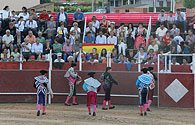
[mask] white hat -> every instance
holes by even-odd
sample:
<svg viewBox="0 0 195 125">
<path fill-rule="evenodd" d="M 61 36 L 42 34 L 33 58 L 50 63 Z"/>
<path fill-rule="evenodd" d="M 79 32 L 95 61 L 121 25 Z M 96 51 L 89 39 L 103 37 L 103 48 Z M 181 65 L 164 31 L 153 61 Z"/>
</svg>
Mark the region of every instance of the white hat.
<svg viewBox="0 0 195 125">
<path fill-rule="evenodd" d="M 73 56 L 70 56 L 67 58 L 68 62 L 70 58 L 73 58 Z"/>
<path fill-rule="evenodd" d="M 61 58 L 62 54 L 63 53 L 57 53 L 58 58 L 60 56 Z"/>
<path fill-rule="evenodd" d="M 62 7 L 61 5 L 60 9 L 64 9 L 63 5 Z"/>
</svg>

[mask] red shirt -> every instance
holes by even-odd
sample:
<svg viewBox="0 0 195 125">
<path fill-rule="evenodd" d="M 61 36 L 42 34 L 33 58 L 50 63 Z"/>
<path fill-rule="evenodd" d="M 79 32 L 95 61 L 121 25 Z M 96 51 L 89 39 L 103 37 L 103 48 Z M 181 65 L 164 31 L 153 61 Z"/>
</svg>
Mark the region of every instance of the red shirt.
<svg viewBox="0 0 195 125">
<path fill-rule="evenodd" d="M 166 38 L 168 37 L 164 36 L 163 39 L 165 43 L 165 45 L 168 45 L 170 42 L 170 37 Z"/>
<path fill-rule="evenodd" d="M 46 20 L 48 21 L 49 20 L 49 16 L 47 12 L 46 14 L 41 13 L 39 17 L 39 19 Z"/>
</svg>

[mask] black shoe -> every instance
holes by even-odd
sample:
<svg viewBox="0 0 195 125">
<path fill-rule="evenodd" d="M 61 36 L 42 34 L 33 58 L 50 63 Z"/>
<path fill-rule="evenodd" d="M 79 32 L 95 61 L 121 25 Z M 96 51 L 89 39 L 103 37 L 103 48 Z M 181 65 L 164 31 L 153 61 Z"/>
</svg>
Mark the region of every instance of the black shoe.
<svg viewBox="0 0 195 125">
<path fill-rule="evenodd" d="M 66 103 L 63 104 L 66 106 L 72 106 L 70 104 Z"/>
<path fill-rule="evenodd" d="M 46 112 L 43 112 L 42 115 L 46 115 Z"/>
<path fill-rule="evenodd" d="M 143 113 L 140 113 L 140 116 L 143 116 Z"/>
<path fill-rule="evenodd" d="M 88 114 L 91 115 L 91 113 Z"/>
<path fill-rule="evenodd" d="M 144 116 L 148 115 L 147 114 L 147 112 L 144 112 Z"/>
<path fill-rule="evenodd" d="M 147 107 L 147 111 L 150 111 L 149 107 L 148 109 Z"/>
<path fill-rule="evenodd" d="M 79 103 L 72 103 L 72 105 L 79 105 Z"/>
<path fill-rule="evenodd" d="M 96 114 L 97 113 L 93 112 L 93 116 L 96 116 Z"/>
<path fill-rule="evenodd" d="M 116 107 L 114 106 L 110 107 L 108 108 L 110 109 L 114 109 Z"/>
<path fill-rule="evenodd" d="M 107 108 L 102 108 L 102 110 L 107 110 Z"/>
<path fill-rule="evenodd" d="M 40 111 L 37 111 L 37 116 L 40 116 Z"/>
</svg>

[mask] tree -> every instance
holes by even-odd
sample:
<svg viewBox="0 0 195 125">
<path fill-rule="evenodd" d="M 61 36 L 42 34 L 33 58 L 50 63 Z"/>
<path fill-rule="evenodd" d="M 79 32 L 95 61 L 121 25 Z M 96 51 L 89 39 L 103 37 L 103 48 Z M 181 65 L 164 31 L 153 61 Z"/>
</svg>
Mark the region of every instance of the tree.
<svg viewBox="0 0 195 125">
<path fill-rule="evenodd" d="M 195 1 L 193 0 L 183 0 L 183 3 L 184 7 L 189 8 L 190 9 L 195 8 Z"/>
<path fill-rule="evenodd" d="M 40 0 L 40 4 L 46 3 L 50 3 L 52 1 L 50 0 Z"/>
</svg>

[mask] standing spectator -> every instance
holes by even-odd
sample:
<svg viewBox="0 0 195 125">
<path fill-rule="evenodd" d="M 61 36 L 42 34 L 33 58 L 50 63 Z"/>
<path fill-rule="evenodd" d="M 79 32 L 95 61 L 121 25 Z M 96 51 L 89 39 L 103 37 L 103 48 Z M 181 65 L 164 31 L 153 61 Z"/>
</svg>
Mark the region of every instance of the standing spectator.
<svg viewBox="0 0 195 125">
<path fill-rule="evenodd" d="M 8 29 L 10 30 L 10 34 L 14 36 L 16 35 L 16 28 L 12 22 L 10 22 L 9 25 Z"/>
<path fill-rule="evenodd" d="M 163 38 L 164 43 L 165 41 L 165 45 L 168 45 L 170 42 L 170 32 L 168 31 L 166 31 L 166 34 Z"/>
<path fill-rule="evenodd" d="M 159 39 L 165 36 L 168 29 L 166 27 L 165 28 L 163 23 L 161 23 L 159 28 L 157 28 L 156 33 L 156 37 Z"/>
<path fill-rule="evenodd" d="M 14 37 L 14 46 L 20 48 L 22 43 L 24 42 L 24 37 L 22 36 L 20 31 L 18 30 L 17 29 L 16 35 Z"/>
<path fill-rule="evenodd" d="M 66 61 L 68 56 L 72 56 L 72 45 L 70 44 L 70 40 L 68 38 L 67 40 L 63 46 L 63 50 L 62 50 L 64 54 L 64 61 Z"/>
<path fill-rule="evenodd" d="M 112 31 L 111 30 L 110 35 L 107 39 L 107 43 L 110 44 L 114 44 L 116 49 L 117 47 L 117 38 L 118 37 L 114 36 L 114 32 Z"/>
<path fill-rule="evenodd" d="M 110 26 L 108 29 L 108 33 L 110 36 L 111 32 L 113 32 L 115 37 L 117 34 L 117 30 L 115 28 L 115 24 L 116 23 L 112 22 L 111 21 Z"/>
<path fill-rule="evenodd" d="M 27 34 L 26 38 L 29 39 L 29 43 L 33 44 L 33 42 L 34 44 L 36 40 L 35 36 L 34 36 L 32 31 L 28 31 L 28 36 Z"/>
<path fill-rule="evenodd" d="M 29 13 L 27 12 L 27 8 L 26 7 L 22 7 L 22 11 L 23 12 L 19 13 L 19 17 L 23 17 L 23 20 L 26 21 L 29 19 Z"/>
<path fill-rule="evenodd" d="M 134 58 L 136 61 L 136 63 L 141 63 L 142 63 L 142 64 L 146 62 L 147 58 L 147 53 L 144 52 L 144 48 L 142 46 L 139 50 L 139 52 L 137 52 L 137 53 L 134 57 Z M 139 61 L 140 58 L 140 62 Z"/>
<path fill-rule="evenodd" d="M 1 61 L 6 62 L 8 61 L 10 57 L 10 53 L 8 52 L 7 48 L 4 48 L 3 51 L 3 53 L 1 53 Z"/>
<path fill-rule="evenodd" d="M 186 25 L 187 27 L 186 16 L 184 12 L 180 12 L 182 11 L 179 9 L 176 10 L 177 12 L 175 16 L 175 22 L 178 28 L 179 25 L 184 26 L 184 33 L 188 33 L 187 32 L 186 29 L 187 31 L 186 27 L 187 29 Z"/>
<path fill-rule="evenodd" d="M 153 49 L 156 54 L 158 51 L 158 46 L 155 41 L 152 40 L 150 45 L 148 47 L 148 51 L 147 49 L 148 53 L 150 49 Z"/>
<path fill-rule="evenodd" d="M 103 27 L 106 29 L 108 29 L 109 23 L 109 22 L 110 21 L 106 20 L 106 16 L 103 16 L 102 19 L 102 21 L 100 21 L 100 24 L 103 24 Z"/>
<path fill-rule="evenodd" d="M 138 34 L 143 36 L 144 38 L 146 36 L 147 32 L 146 28 L 143 27 L 143 23 L 140 22 L 138 25 L 138 28 L 137 28 L 135 33 L 137 37 L 138 35 Z"/>
<path fill-rule="evenodd" d="M 11 56 L 15 57 L 14 58 L 14 61 L 19 61 L 20 57 L 20 53 L 18 52 L 18 48 L 14 48 L 14 50 L 15 51 L 11 52 Z"/>
<path fill-rule="evenodd" d="M 40 14 L 39 19 L 40 25 L 40 29 L 43 33 L 46 29 L 46 24 L 48 20 L 49 22 L 49 16 L 46 9 L 43 9 L 43 13 Z"/>
<path fill-rule="evenodd" d="M 127 41 L 125 35 L 125 33 L 124 32 L 120 32 L 119 34 L 118 41 L 118 50 L 119 54 L 121 54 L 121 50 L 122 50 L 122 54 L 125 55 L 126 55 L 126 53 L 127 43 L 126 45 Z"/>
<path fill-rule="evenodd" d="M 41 57 L 41 55 L 43 52 L 43 44 L 40 43 L 40 39 L 38 37 L 36 40 L 36 43 L 33 43 L 32 46 L 31 51 L 32 53 L 35 57 L 36 60 L 38 57 Z"/>
<path fill-rule="evenodd" d="M 97 19 L 96 16 L 93 16 L 92 19 L 92 23 L 93 27 L 96 27 L 94 28 L 99 29 L 100 23 Z"/>
<path fill-rule="evenodd" d="M 72 31 L 69 37 L 70 41 L 70 44 L 73 45 L 75 44 L 76 39 L 79 39 L 78 36 L 77 36 L 75 31 Z"/>
<path fill-rule="evenodd" d="M 189 30 L 188 31 L 188 35 L 187 35 L 185 40 L 190 44 L 188 45 L 192 44 L 195 44 L 195 36 L 192 31 L 191 29 Z"/>
<path fill-rule="evenodd" d="M 33 33 L 34 34 L 36 35 L 37 34 L 37 30 L 38 26 L 36 21 L 34 20 L 33 20 L 32 16 L 30 16 L 28 21 L 26 21 L 24 32 L 25 37 L 26 36 L 25 32 L 28 32 L 30 29 Z"/>
<path fill-rule="evenodd" d="M 80 8 L 77 8 L 76 11 L 76 13 L 74 13 L 73 18 L 73 22 L 76 22 L 78 23 L 78 25 L 81 29 L 81 31 L 85 31 L 83 30 L 84 26 L 84 14 L 82 13 Z M 73 24 L 74 24 L 75 23 L 73 23 Z"/>
<path fill-rule="evenodd" d="M 58 62 L 62 63 L 66 62 L 62 59 L 62 53 L 57 53 L 57 59 L 54 60 L 54 63 Z"/>
<path fill-rule="evenodd" d="M 170 30 L 172 27 L 175 21 L 175 16 L 173 16 L 173 11 L 171 11 L 170 10 L 169 15 L 167 19 L 167 28 Z"/>
<path fill-rule="evenodd" d="M 64 23 L 65 26 L 69 25 L 68 24 L 68 17 L 67 13 L 64 12 L 64 7 L 60 7 L 60 12 L 58 12 L 56 20 L 58 24 L 59 27 L 59 24 Z"/>
<path fill-rule="evenodd" d="M 3 43 L 2 48 L 5 49 L 3 48 L 9 49 L 12 53 L 13 51 L 13 47 L 14 39 L 13 35 L 10 34 L 10 30 L 6 30 L 6 34 L 4 35 L 2 41 L 3 39 Z"/>
<path fill-rule="evenodd" d="M 95 43 L 95 37 L 91 35 L 91 32 L 87 32 L 87 36 L 85 36 L 84 41 L 86 43 Z"/>
<path fill-rule="evenodd" d="M 101 64 L 103 60 L 107 58 L 107 51 L 104 47 L 99 55 L 98 59 Z"/>
<path fill-rule="evenodd" d="M 98 36 L 96 38 L 96 44 L 106 44 L 107 40 L 106 41 L 106 36 L 104 36 L 102 31 L 100 31 Z"/>
<path fill-rule="evenodd" d="M 31 46 L 30 42 L 28 38 L 25 38 L 24 41 L 21 46 L 22 52 L 23 55 L 26 60 L 27 62 L 30 57 Z"/>
<path fill-rule="evenodd" d="M 173 35 L 175 37 L 178 32 L 180 32 L 180 30 L 181 29 L 177 28 L 176 24 L 173 24 L 173 27 L 170 31 L 171 35 Z"/>
<path fill-rule="evenodd" d="M 45 44 L 45 39 L 42 35 L 42 32 L 39 32 L 38 35 L 39 40 L 40 38 L 40 43 L 43 44 Z"/>
<path fill-rule="evenodd" d="M 81 30 L 78 26 L 78 24 L 79 23 L 75 22 L 73 23 L 73 27 L 71 27 L 70 32 L 75 31 L 76 34 L 79 39 L 80 37 Z"/>
<path fill-rule="evenodd" d="M 17 29 L 23 34 L 23 32 L 25 25 L 25 20 L 24 22 L 23 17 L 20 17 L 17 24 L 16 25 Z"/>
<path fill-rule="evenodd" d="M 128 25 L 127 36 L 127 48 L 132 49 L 134 49 L 135 35 L 136 28 L 133 26 L 133 23 L 129 23 Z"/>
<path fill-rule="evenodd" d="M 92 26 L 92 22 L 89 22 L 88 26 L 90 27 L 87 27 L 85 31 L 87 35 L 87 32 L 91 32 L 91 34 L 94 38 L 95 37 L 96 31 L 95 27 Z"/>
<path fill-rule="evenodd" d="M 165 28 L 166 27 L 167 21 L 167 15 L 163 13 L 166 11 L 163 9 L 160 11 L 160 15 L 159 13 L 158 18 L 156 24 L 156 28 L 157 28 L 161 25 L 159 24 L 164 24 Z"/>
<path fill-rule="evenodd" d="M 53 37 L 56 31 L 56 22 L 54 21 L 54 17 L 52 16 L 50 16 L 49 21 L 47 23 L 47 30 L 46 31 L 51 33 L 51 34 Z"/>
</svg>

